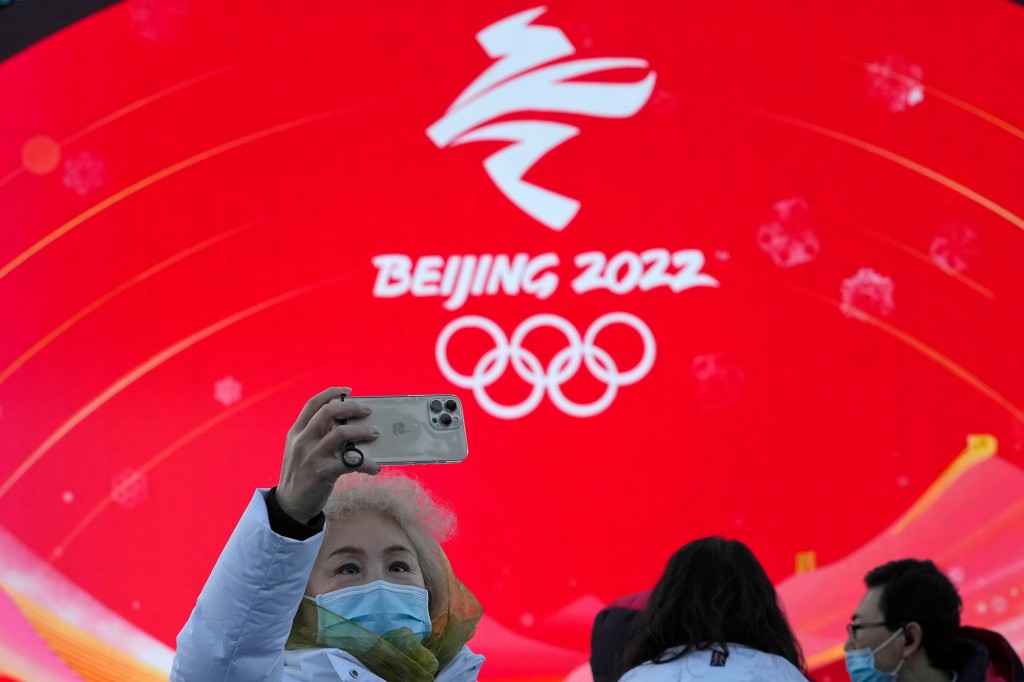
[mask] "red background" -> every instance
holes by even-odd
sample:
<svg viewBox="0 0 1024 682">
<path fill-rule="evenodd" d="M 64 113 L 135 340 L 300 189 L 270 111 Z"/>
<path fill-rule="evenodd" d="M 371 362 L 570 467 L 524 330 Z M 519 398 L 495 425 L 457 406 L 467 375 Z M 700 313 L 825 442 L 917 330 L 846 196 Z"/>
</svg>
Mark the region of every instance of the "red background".
<svg viewBox="0 0 1024 682">
<path fill-rule="evenodd" d="M 977 432 L 996 435 L 1001 459 L 1024 466 L 1022 158 L 1024 9 L 1009 2 L 557 2 L 533 23 L 561 29 L 581 57 L 640 57 L 658 76 L 653 94 L 638 114 L 623 119 L 534 111 L 508 118 L 569 122 L 581 133 L 544 156 L 525 177 L 582 203 L 578 216 L 561 232 L 550 230 L 519 209 L 496 188 L 481 163 L 504 144 L 483 141 L 439 150 L 424 133 L 491 61 L 474 38 L 479 30 L 534 5 L 519 3 L 185 3 L 116 4 L 0 64 L 0 372 L 0 519 L 30 549 L 116 612 L 170 646 L 252 489 L 276 482 L 285 432 L 308 396 L 329 385 L 347 384 L 363 394 L 457 391 L 465 406 L 471 453 L 465 464 L 412 470 L 459 513 L 460 533 L 448 548 L 452 564 L 499 624 L 531 638 L 587 654 L 586 627 L 561 626 L 550 617 L 583 597 L 584 610 L 653 583 L 671 551 L 692 538 L 719 533 L 747 541 L 777 582 L 793 573 L 796 553 L 814 551 L 820 566 L 840 559 L 872 539 L 919 498 Z M 644 319 L 658 342 L 653 369 L 594 418 L 567 417 L 547 398 L 520 420 L 498 420 L 442 375 L 434 358 L 436 335 L 459 315 L 484 315 L 510 332 L 538 312 L 562 316 L 581 331 L 610 310 Z M 546 301 L 523 294 L 472 298 L 456 312 L 442 308 L 443 298 L 374 298 L 374 255 L 559 253 L 559 289 Z M 718 288 L 574 294 L 576 253 L 700 249 Z M 809 261 L 782 268 L 758 244 L 759 228 L 776 219 L 772 205 L 798 197 L 805 207 L 784 229 L 811 229 L 820 246 Z M 842 313 L 842 282 L 867 267 L 893 282 L 893 310 L 861 301 L 868 316 Z M 599 338 L 623 369 L 633 365 L 641 349 L 621 328 Z M 972 234 L 954 265 L 932 252 L 935 240 L 949 234 Z M 582 370 L 563 390 L 580 401 L 594 400 L 604 387 Z M 28 142 L 38 135 L 56 141 L 60 162 L 46 173 Z M 241 402 L 227 407 L 214 399 L 214 384 L 227 376 L 241 384 Z M 528 392 L 509 370 L 492 395 L 510 403 Z M 468 373 L 485 347 L 453 346 L 452 363 Z M 540 331 L 531 341 L 545 362 L 565 343 Z M 125 471 L 145 473 L 130 495 L 112 493 Z M 590 80 L 635 82 L 646 70 L 599 74 Z M 908 87 L 920 88 L 924 99 L 896 111 Z M 709 355 L 725 373 L 694 376 Z"/>
</svg>

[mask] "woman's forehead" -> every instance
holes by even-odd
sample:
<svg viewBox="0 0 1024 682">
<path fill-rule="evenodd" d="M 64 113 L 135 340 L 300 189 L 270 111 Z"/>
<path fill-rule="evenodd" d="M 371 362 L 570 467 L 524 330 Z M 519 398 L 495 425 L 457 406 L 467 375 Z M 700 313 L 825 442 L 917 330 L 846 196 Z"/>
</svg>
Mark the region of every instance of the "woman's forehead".
<svg viewBox="0 0 1024 682">
<path fill-rule="evenodd" d="M 355 550 L 355 553 L 367 553 L 373 555 L 393 554 L 404 550 L 416 556 L 416 550 L 404 529 L 394 520 L 373 512 L 360 512 L 333 520 L 328 525 L 321 553 L 332 553 L 345 549 Z"/>
</svg>

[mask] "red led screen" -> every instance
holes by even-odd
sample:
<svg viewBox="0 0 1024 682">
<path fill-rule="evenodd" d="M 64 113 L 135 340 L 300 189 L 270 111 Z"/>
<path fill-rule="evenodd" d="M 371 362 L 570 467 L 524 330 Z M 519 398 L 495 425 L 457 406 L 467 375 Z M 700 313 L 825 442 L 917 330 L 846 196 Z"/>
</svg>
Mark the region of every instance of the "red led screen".
<svg viewBox="0 0 1024 682">
<path fill-rule="evenodd" d="M 471 454 L 463 464 L 408 469 L 458 513 L 460 532 L 447 548 L 454 570 L 484 604 L 485 617 L 471 646 L 488 657 L 481 680 L 586 680 L 590 622 L 603 604 L 653 584 L 672 550 L 697 537 L 719 533 L 748 543 L 778 585 L 813 672 L 843 680 L 841 644 L 867 568 L 901 555 L 931 556 L 954 578 L 965 600 L 964 622 L 997 629 L 1024 649 L 1024 194 L 1023 8 L 1006 0 L 919 2 L 604 2 L 264 3 L 128 0 L 73 24 L 0 63 L 0 546 L 1 672 L 18 679 L 90 679 L 74 641 L 144 678 L 166 676 L 175 636 L 253 489 L 277 482 L 284 436 L 307 397 L 330 385 L 350 385 L 357 394 L 455 392 L 464 403 Z"/>
</svg>

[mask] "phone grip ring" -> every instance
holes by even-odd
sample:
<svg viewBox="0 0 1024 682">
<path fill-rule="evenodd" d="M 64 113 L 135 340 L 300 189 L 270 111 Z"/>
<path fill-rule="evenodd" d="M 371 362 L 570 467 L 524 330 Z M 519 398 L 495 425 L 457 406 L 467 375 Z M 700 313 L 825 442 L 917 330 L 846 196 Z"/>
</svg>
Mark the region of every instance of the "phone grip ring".
<svg viewBox="0 0 1024 682">
<path fill-rule="evenodd" d="M 352 468 L 356 468 L 362 465 L 365 461 L 365 457 L 361 450 L 356 447 L 353 443 L 347 442 L 340 450 L 339 454 L 342 461 L 345 465 Z"/>
</svg>

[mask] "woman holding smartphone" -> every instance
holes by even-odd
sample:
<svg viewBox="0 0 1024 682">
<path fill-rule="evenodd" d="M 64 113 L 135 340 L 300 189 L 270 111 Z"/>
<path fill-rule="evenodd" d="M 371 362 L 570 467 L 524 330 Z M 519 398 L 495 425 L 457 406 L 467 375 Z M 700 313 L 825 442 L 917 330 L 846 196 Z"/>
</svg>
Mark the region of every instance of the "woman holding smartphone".
<svg viewBox="0 0 1024 682">
<path fill-rule="evenodd" d="M 671 557 L 637 622 L 634 636 L 625 651 L 620 682 L 720 682 L 757 680 L 767 682 L 806 682 L 806 670 L 800 648 L 778 603 L 775 590 L 753 553 L 742 542 L 709 536 L 687 544 Z"/>
<path fill-rule="evenodd" d="M 398 682 L 474 682 L 484 659 L 465 647 L 482 613 L 479 603 L 451 572 L 440 544 L 453 531 L 454 515 L 438 506 L 418 483 L 402 476 L 375 477 L 381 468 L 367 457 L 348 463 L 336 454 L 348 443 L 370 443 L 380 434 L 362 421 L 370 412 L 356 400 L 340 400 L 350 389 L 330 388 L 309 400 L 288 435 L 280 481 L 276 488 L 257 491 L 222 553 L 179 637 L 170 680 L 348 680 Z"/>
</svg>

